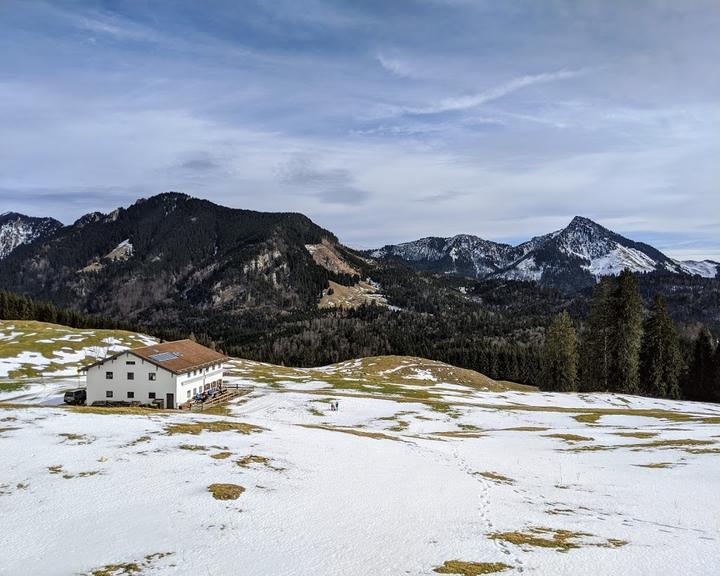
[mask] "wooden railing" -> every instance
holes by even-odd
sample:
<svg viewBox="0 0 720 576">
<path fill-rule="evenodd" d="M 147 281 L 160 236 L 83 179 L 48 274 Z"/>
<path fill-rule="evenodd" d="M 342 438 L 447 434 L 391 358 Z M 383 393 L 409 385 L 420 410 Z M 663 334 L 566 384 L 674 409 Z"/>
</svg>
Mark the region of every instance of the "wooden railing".
<svg viewBox="0 0 720 576">
<path fill-rule="evenodd" d="M 190 404 L 190 411 L 202 411 L 218 405 L 226 403 L 234 398 L 246 394 L 251 390 L 248 388 L 236 386 L 227 386 L 223 388 L 221 392 L 209 397 L 204 402 L 200 401 L 192 400 Z"/>
</svg>

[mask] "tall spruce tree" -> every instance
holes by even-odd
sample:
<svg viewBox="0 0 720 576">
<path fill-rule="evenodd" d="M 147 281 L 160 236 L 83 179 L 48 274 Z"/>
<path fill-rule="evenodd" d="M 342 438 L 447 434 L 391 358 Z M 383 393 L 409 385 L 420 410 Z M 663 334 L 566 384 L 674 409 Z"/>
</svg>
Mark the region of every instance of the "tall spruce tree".
<svg viewBox="0 0 720 576">
<path fill-rule="evenodd" d="M 614 326 L 611 334 L 610 343 L 612 361 L 609 382 L 609 388 L 614 391 L 631 394 L 636 394 L 640 392 L 640 354 L 643 326 L 643 304 L 639 289 L 637 278 L 626 268 L 619 275 L 612 305 L 613 321 Z"/>
<path fill-rule="evenodd" d="M 668 315 L 664 297 L 660 294 L 656 294 L 649 315 L 645 321 L 641 353 L 641 388 L 643 392 L 653 396 L 675 398 L 679 398 L 681 393 L 680 384 L 680 377 L 684 364 L 680 348 L 679 339 L 673 322 Z"/>
<path fill-rule="evenodd" d="M 691 363 L 687 381 L 684 388 L 685 394 L 690 398 L 698 400 L 715 400 L 718 396 L 718 392 L 714 385 L 715 375 L 715 365 L 713 337 L 707 329 L 703 328 L 700 332 L 694 343 Z"/>
<path fill-rule="evenodd" d="M 614 326 L 614 316 L 612 312 L 612 296 L 614 288 L 615 279 L 608 276 L 602 278 L 594 289 L 592 302 L 587 324 L 583 336 L 581 347 L 581 371 L 580 388 L 585 391 L 608 390 L 611 361 L 610 337 Z"/>
<path fill-rule="evenodd" d="M 576 391 L 578 378 L 578 358 L 575 328 L 567 311 L 566 310 L 554 319 L 550 327 L 546 338 L 543 361 L 542 381 L 544 389 L 563 391 Z"/>
</svg>

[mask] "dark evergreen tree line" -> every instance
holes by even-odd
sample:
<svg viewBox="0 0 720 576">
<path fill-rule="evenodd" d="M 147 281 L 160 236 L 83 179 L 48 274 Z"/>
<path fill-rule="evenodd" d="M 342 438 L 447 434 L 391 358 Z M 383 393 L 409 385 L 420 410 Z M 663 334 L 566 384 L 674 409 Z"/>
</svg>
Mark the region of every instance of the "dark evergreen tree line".
<svg viewBox="0 0 720 576">
<path fill-rule="evenodd" d="M 703 329 L 691 346 L 684 345 L 668 312 L 664 296 L 656 293 L 649 311 L 645 313 L 637 277 L 628 271 L 624 271 L 617 278 L 605 277 L 596 286 L 588 317 L 581 332 L 580 354 L 576 353 L 576 330 L 567 313 L 557 316 L 548 330 L 543 353 L 543 368 L 540 374 L 540 386 L 546 389 L 566 391 L 605 391 L 668 398 L 686 398 L 709 401 L 720 401 L 720 350 L 708 329 Z M 683 348 L 690 350 L 689 354 L 683 354 Z"/>
</svg>

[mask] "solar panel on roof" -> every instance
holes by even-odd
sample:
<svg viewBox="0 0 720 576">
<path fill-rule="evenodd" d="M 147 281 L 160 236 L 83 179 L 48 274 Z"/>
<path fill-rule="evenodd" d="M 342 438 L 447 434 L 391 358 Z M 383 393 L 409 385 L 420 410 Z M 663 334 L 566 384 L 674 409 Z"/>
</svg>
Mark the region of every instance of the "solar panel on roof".
<svg viewBox="0 0 720 576">
<path fill-rule="evenodd" d="M 173 360 L 179 357 L 179 354 L 175 352 L 164 352 L 152 355 L 149 358 L 155 361 L 160 362 L 168 361 Z"/>
</svg>

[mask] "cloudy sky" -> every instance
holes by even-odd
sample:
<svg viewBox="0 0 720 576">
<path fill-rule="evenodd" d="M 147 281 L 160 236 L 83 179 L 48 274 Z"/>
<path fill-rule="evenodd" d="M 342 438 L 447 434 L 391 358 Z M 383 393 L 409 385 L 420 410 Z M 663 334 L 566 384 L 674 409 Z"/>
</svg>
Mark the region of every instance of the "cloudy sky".
<svg viewBox="0 0 720 576">
<path fill-rule="evenodd" d="M 628 3 L 599 0 L 360 0 L 66 1 L 0 0 L 0 210 L 52 216 L 69 223 L 87 211 L 107 210 L 162 191 L 177 190 L 233 207 L 303 212 L 353 246 L 370 247 L 432 235 L 472 234 L 513 243 L 563 226 L 578 213 L 634 238 L 648 241 L 675 257 L 720 257 L 720 3 L 716 0 L 636 0 Z"/>
</svg>

